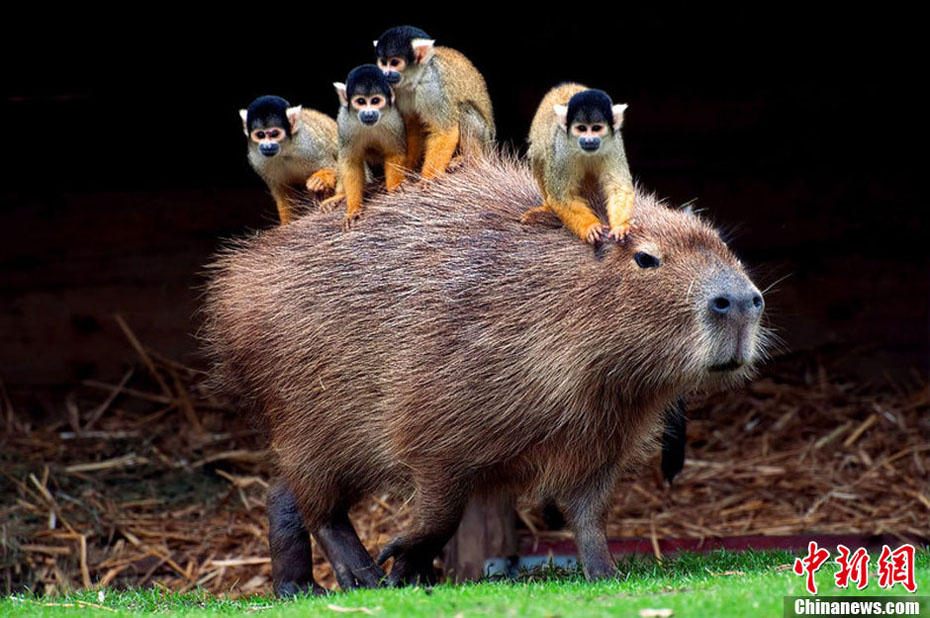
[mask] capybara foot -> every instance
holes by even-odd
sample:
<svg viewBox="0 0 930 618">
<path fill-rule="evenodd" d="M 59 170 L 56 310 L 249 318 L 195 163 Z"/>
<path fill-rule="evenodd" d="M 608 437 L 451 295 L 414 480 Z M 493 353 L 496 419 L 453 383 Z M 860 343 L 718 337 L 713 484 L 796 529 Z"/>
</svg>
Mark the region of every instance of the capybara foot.
<svg viewBox="0 0 930 618">
<path fill-rule="evenodd" d="M 305 582 L 299 582 L 292 580 L 286 581 L 274 584 L 274 593 L 280 598 L 285 598 L 299 596 L 304 596 L 309 594 L 316 595 L 328 594 L 328 590 L 318 585 L 315 581 Z"/>
<path fill-rule="evenodd" d="M 334 571 L 338 583 L 343 591 L 360 588 L 378 588 L 386 578 L 384 571 L 368 558 L 368 564 L 358 564 L 348 565 L 342 564 L 334 565 Z"/>
<path fill-rule="evenodd" d="M 383 564 L 390 558 L 394 559 L 391 570 L 387 577 L 387 585 L 395 587 L 416 584 L 432 584 L 436 581 L 432 552 L 421 545 L 411 544 L 403 537 L 396 537 L 382 551 L 376 560 L 378 564 Z"/>
</svg>

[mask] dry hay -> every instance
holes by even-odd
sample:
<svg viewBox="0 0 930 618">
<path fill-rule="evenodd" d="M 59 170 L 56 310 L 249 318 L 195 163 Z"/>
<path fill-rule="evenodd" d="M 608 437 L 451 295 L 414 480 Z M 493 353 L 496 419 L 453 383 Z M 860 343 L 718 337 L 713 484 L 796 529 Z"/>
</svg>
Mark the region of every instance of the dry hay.
<svg viewBox="0 0 930 618">
<path fill-rule="evenodd" d="M 259 433 L 204 391 L 202 372 L 179 364 L 144 348 L 124 322 L 119 322 L 141 362 L 116 385 L 88 381 L 64 401 L 62 420 L 41 428 L 30 427 L 1 392 L 3 430 L 0 450 L 0 589 L 55 593 L 94 586 L 155 586 L 174 591 L 204 590 L 234 596 L 269 592 L 271 584 L 263 497 L 270 471 Z M 783 361 L 745 389 L 689 402 L 688 461 L 671 490 L 662 486 L 648 469 L 629 474 L 620 488 L 609 524 L 610 535 L 707 538 L 751 534 L 841 533 L 890 534 L 911 538 L 930 538 L 930 388 L 919 376 L 896 389 L 874 392 L 860 385 L 834 380 L 819 362 Z M 383 496 L 359 504 L 351 513 L 364 543 L 373 551 L 404 525 L 410 509 L 394 498 Z M 329 565 L 316 552 L 316 573 L 324 585 L 334 585 Z M 540 528 L 538 512 L 521 510 L 522 518 L 534 533 Z"/>
</svg>

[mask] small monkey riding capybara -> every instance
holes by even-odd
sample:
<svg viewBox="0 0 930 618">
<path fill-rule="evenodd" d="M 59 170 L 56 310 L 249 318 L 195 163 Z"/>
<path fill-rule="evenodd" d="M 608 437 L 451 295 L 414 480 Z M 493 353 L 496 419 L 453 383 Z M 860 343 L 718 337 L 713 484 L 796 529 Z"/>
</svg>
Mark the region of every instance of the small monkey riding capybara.
<svg viewBox="0 0 930 618">
<path fill-rule="evenodd" d="M 316 537 L 343 588 L 378 585 L 385 576 L 379 565 L 393 557 L 389 585 L 430 577 L 434 558 L 455 531 L 470 496 L 486 492 L 514 492 L 555 498 L 568 516 L 588 578 L 610 577 L 617 571 L 607 545 L 605 522 L 618 473 L 655 447 L 667 407 L 688 391 L 731 387 L 746 379 L 764 351 L 763 298 L 714 229 L 692 213 L 666 208 L 646 194 L 636 195 L 637 231 L 623 243 L 606 242 L 596 248 L 574 241 L 566 229 L 520 225 L 519 216 L 541 198 L 526 165 L 492 155 L 436 182 L 372 200 L 357 228 L 343 234 L 333 214 L 311 214 L 285 227 L 271 229 L 226 251 L 214 262 L 206 299 L 204 331 L 220 386 L 265 419 L 281 479 L 269 494 L 269 532 L 275 592 L 321 591 L 313 579 L 307 530 Z M 411 528 L 388 544 L 375 564 L 357 537 L 346 513 L 360 498 L 387 490 L 414 497 Z"/>
</svg>

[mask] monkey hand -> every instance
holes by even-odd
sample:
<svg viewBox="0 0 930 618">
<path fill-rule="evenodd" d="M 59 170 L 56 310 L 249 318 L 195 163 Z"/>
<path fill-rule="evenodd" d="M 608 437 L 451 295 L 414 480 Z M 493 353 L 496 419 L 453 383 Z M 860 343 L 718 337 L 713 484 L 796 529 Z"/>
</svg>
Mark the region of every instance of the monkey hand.
<svg viewBox="0 0 930 618">
<path fill-rule="evenodd" d="M 607 231 L 604 225 L 599 222 L 595 222 L 588 226 L 585 233 L 585 238 L 586 242 L 593 245 L 602 240 L 603 240 L 604 236 Z"/>
<path fill-rule="evenodd" d="M 612 227 L 609 232 L 608 238 L 620 242 L 625 241 L 634 229 L 634 226 L 632 220 L 626 222 Z"/>
<path fill-rule="evenodd" d="M 344 202 L 346 197 L 344 193 L 340 193 L 333 196 L 322 201 L 319 206 L 320 211 L 326 213 L 331 212 L 343 202 Z"/>
<path fill-rule="evenodd" d="M 306 186 L 309 191 L 317 193 L 323 192 L 332 189 L 336 183 L 336 178 L 334 172 L 329 169 L 320 169 L 309 177 L 306 182 Z"/>
</svg>

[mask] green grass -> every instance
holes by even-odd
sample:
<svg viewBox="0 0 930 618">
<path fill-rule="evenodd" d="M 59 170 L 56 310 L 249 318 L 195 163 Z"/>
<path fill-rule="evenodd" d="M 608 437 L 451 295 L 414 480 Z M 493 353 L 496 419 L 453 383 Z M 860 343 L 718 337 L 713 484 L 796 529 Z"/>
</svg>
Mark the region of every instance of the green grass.
<svg viewBox="0 0 930 618">
<path fill-rule="evenodd" d="M 666 608 L 674 610 L 674 616 L 781 616 L 783 595 L 806 595 L 803 578 L 777 567 L 793 563 L 795 555 L 784 552 L 716 552 L 708 555 L 682 554 L 660 564 L 642 557 L 620 561 L 625 576 L 617 581 L 588 583 L 577 573 L 553 572 L 521 578 L 518 582 L 485 582 L 458 586 L 445 584 L 431 588 L 379 589 L 284 601 L 260 597 L 227 601 L 205 593 L 178 595 L 155 590 L 106 591 L 101 602 L 97 592 L 82 592 L 58 598 L 31 598 L 21 595 L 16 599 L 0 599 L 0 615 L 46 616 L 85 615 L 107 616 L 152 614 L 194 616 L 256 614 L 272 617 L 321 615 L 326 616 L 424 616 L 635 616 L 643 608 Z M 930 553 L 921 550 L 918 555 L 916 575 L 919 596 L 930 594 Z M 849 595 L 854 593 L 837 589 L 833 584 L 834 563 L 827 563 L 816 576 L 822 595 Z M 880 590 L 873 576 L 864 595 L 906 595 L 899 585 L 893 591 Z M 97 609 L 88 604 L 99 604 L 109 609 Z M 338 610 L 355 609 L 352 613 Z"/>
</svg>

